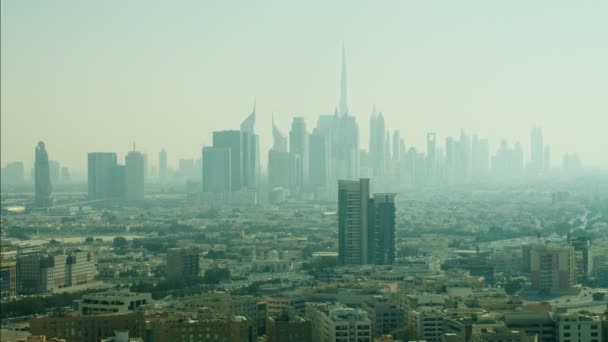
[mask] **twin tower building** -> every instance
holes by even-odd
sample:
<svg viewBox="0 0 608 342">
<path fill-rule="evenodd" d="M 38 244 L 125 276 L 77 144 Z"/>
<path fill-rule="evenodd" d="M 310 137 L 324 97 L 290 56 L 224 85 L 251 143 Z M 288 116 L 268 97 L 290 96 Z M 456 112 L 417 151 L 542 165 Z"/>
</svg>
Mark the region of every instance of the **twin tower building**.
<svg viewBox="0 0 608 342">
<path fill-rule="evenodd" d="M 356 265 L 373 264 L 384 265 L 393 264 L 395 260 L 396 218 L 395 211 L 395 194 L 391 193 L 374 194 L 370 199 L 370 179 L 363 178 L 358 181 L 342 180 L 338 181 L 338 221 L 339 249 L 338 262 L 342 265 Z"/>
</svg>

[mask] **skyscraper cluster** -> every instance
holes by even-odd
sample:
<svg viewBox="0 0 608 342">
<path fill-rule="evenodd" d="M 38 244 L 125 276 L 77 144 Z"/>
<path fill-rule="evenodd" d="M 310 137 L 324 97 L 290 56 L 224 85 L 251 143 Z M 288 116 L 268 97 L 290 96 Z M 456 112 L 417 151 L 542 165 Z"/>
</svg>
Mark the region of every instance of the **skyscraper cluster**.
<svg viewBox="0 0 608 342">
<path fill-rule="evenodd" d="M 448 136 L 442 141 L 434 131 L 426 133 L 426 152 L 407 145 L 399 130 L 391 129 L 383 112 L 373 109 L 370 117 L 368 149 L 360 148 L 358 123 L 348 106 L 346 55 L 343 47 L 339 100 L 333 114 L 320 115 L 313 126 L 300 115 L 293 118 L 289 131 L 285 133 L 272 121 L 273 143 L 267 158 L 268 190 L 272 201 L 282 201 L 288 198 L 301 199 L 335 199 L 337 180 L 355 180 L 361 177 L 373 177 L 376 190 L 383 190 L 421 186 L 444 186 L 494 181 L 509 181 L 529 177 L 533 179 L 555 175 L 551 163 L 551 149 L 545 142 L 541 128 L 533 128 L 530 137 L 530 154 L 528 160 L 521 143 L 502 141 L 495 153 L 491 156 L 488 139 L 468 134 L 463 130 L 457 137 Z M 238 130 L 225 130 L 213 132 L 213 145 L 203 147 L 200 159 L 180 159 L 178 172 L 169 169 L 166 150 L 162 149 L 158 156 L 158 167 L 149 168 L 147 154 L 135 151 L 126 156 L 125 165 L 118 165 L 115 153 L 88 153 L 88 192 L 91 199 L 120 198 L 130 200 L 142 200 L 144 184 L 153 179 L 164 185 L 177 182 L 202 183 L 202 193 L 231 194 L 246 192 L 258 192 L 260 188 L 260 141 L 255 131 L 256 109 L 254 104 L 252 112 L 241 124 Z M 32 172 L 36 188 L 36 203 L 44 208 L 51 203 L 51 185 L 71 179 L 69 170 L 49 158 L 42 142 L 36 148 L 35 165 Z M 19 184 L 25 181 L 23 162 L 12 162 L 2 169 L 2 184 Z M 566 154 L 563 159 L 561 173 L 566 174 L 579 174 L 582 170 L 582 163 L 576 154 Z"/>
<path fill-rule="evenodd" d="M 306 193 L 314 193 L 323 197 L 330 196 L 338 179 L 355 179 L 360 176 L 359 145 L 359 131 L 355 116 L 351 116 L 348 108 L 347 91 L 346 57 L 343 49 L 342 62 L 341 91 L 339 105 L 335 110 L 333 114 L 321 115 L 312 131 L 308 130 L 307 125 L 303 117 L 294 117 L 289 134 L 289 140 L 273 122 L 273 144 L 268 156 L 268 168 L 269 184 L 271 191 L 281 189 L 288 192 L 295 197 L 300 197 Z"/>
<path fill-rule="evenodd" d="M 239 130 L 213 131 L 213 145 L 204 147 L 202 153 L 202 189 L 204 193 L 223 193 L 236 192 L 242 189 L 257 189 L 259 182 L 259 136 L 254 132 L 255 118 L 255 104 L 253 111 L 242 123 Z"/>
<path fill-rule="evenodd" d="M 144 199 L 144 192 L 146 161 L 145 154 L 134 150 L 129 152 L 125 158 L 125 164 L 120 166 L 117 162 L 117 157 L 115 152 L 94 152 L 88 154 L 88 195 L 89 199 L 94 200 L 122 199 L 129 201 L 139 201 Z"/>
<path fill-rule="evenodd" d="M 434 132 L 427 133 L 426 152 L 422 152 L 413 147 L 406 148 L 405 142 L 399 131 L 390 129 L 383 113 L 374 108 L 370 118 L 369 149 L 359 149 L 359 130 L 355 117 L 350 114 L 348 104 L 346 57 L 343 49 L 340 101 L 333 115 L 321 115 L 310 133 L 303 117 L 294 117 L 288 137 L 273 123 L 273 144 L 268 156 L 268 171 L 270 192 L 283 191 L 296 198 L 315 196 L 323 199 L 327 193 L 332 194 L 337 180 L 354 180 L 360 177 L 373 177 L 376 189 L 392 189 L 396 186 L 406 187 L 426 185 L 437 186 L 467 184 L 492 181 L 510 181 L 525 176 L 550 176 L 550 148 L 544 144 L 541 129 L 535 128 L 532 133 L 530 164 L 526 167 L 522 145 L 518 142 L 511 145 L 505 140 L 491 157 L 488 139 L 467 133 L 463 130 L 458 137 L 447 136 L 443 144 Z M 571 165 L 570 169 L 577 170 L 577 163 L 574 157 L 567 156 L 563 165 Z"/>
</svg>

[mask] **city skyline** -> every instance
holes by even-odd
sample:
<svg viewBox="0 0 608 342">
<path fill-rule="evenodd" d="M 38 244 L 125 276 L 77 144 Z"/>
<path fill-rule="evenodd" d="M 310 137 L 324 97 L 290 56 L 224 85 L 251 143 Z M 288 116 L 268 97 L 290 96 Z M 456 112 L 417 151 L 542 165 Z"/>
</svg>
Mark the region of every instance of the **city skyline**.
<svg viewBox="0 0 608 342">
<path fill-rule="evenodd" d="M 170 29 L 155 27 L 146 20 L 141 23 L 146 33 L 119 25 L 102 35 L 103 19 L 120 24 L 135 14 L 136 5 L 125 5 L 117 18 L 106 8 L 99 8 L 92 26 L 79 33 L 69 30 L 84 18 L 93 20 L 90 10 L 75 5 L 65 14 L 43 4 L 34 9 L 28 6 L 2 3 L 2 164 L 22 160 L 29 171 L 32 162 L 31 149 L 36 141 L 44 140 L 52 152 L 49 157 L 84 175 L 87 151 L 118 151 L 120 159 L 134 140 L 151 158 L 150 165 L 157 165 L 156 155 L 163 147 L 169 154 L 169 165 L 174 166 L 179 158 L 197 158 L 202 147 L 212 145 L 211 131 L 237 129 L 256 98 L 262 169 L 267 164 L 266 153 L 271 145 L 272 116 L 281 132 L 288 132 L 293 117 L 303 116 L 308 127 L 314 127 L 318 115 L 330 114 L 340 106 L 341 46 L 346 46 L 349 112 L 359 123 L 360 147 L 369 146 L 368 122 L 374 106 L 383 113 L 389 129 L 399 131 L 406 144 L 424 152 L 426 133 L 437 132 L 440 143 L 447 136 L 459 136 L 460 129 L 489 139 L 490 152 L 496 151 L 503 138 L 524 145 L 524 160 L 529 160 L 529 131 L 534 127 L 543 127 L 544 139 L 551 147 L 554 163 L 566 153 L 578 153 L 586 167 L 608 166 L 602 150 L 606 105 L 602 99 L 606 86 L 606 49 L 594 43 L 606 30 L 606 23 L 599 20 L 606 6 L 599 2 L 594 8 L 530 5 L 529 12 L 516 13 L 517 5 L 497 11 L 489 5 L 475 7 L 473 2 L 443 8 L 457 11 L 455 17 L 420 5 L 390 4 L 383 7 L 354 6 L 361 11 L 368 9 L 385 16 L 383 20 L 369 18 L 360 28 L 344 18 L 324 36 L 315 31 L 300 31 L 306 22 L 318 19 L 325 24 L 336 5 L 330 5 L 325 14 L 304 6 L 302 16 L 285 34 L 294 33 L 294 41 L 273 41 L 277 25 L 260 25 L 250 32 L 223 26 L 220 20 L 206 17 L 216 14 L 246 23 L 253 20 L 240 14 L 228 15 L 222 6 L 193 5 L 192 14 L 185 14 L 185 24 Z M 89 54 L 131 44 L 132 48 L 116 54 L 98 68 L 90 68 L 97 58 Z M 241 4 L 262 17 L 277 13 L 293 20 L 290 10 L 278 5 L 264 8 Z M 178 35 L 169 51 L 156 51 L 149 40 L 155 32 L 164 39 Z M 580 24 L 574 30 L 557 26 L 551 31 L 538 25 L 536 16 L 553 25 L 569 18 Z M 456 27 L 453 33 L 439 35 L 431 26 L 455 24 L 471 18 L 471 24 Z M 468 7 L 497 20 L 493 24 L 465 12 Z M 51 35 L 66 38 L 50 46 L 40 40 Z M 87 125 L 93 125 L 105 134 L 86 134 Z M 160 16 L 161 7 L 151 7 L 151 16 Z M 310 42 L 310 49 L 296 44 L 298 40 Z M 224 56 L 226 68 L 215 68 Z M 138 66 L 138 57 L 146 57 L 147 62 Z M 213 32 L 223 39 L 206 39 Z M 88 38 L 101 38 L 93 47 Z M 48 54 L 43 61 L 30 56 Z M 451 61 L 439 57 L 447 54 L 455 56 Z M 67 16 L 72 20 L 56 26 Z M 192 43 L 198 35 L 201 46 Z M 210 19 L 198 25 L 198 18 Z M 247 49 L 253 52 L 237 58 Z M 483 23 L 484 33 L 476 32 Z M 356 10 L 353 19 L 363 15 Z M 517 27 L 509 20 L 519 19 Z M 407 26 L 400 19 L 410 19 Z M 192 56 L 206 56 L 198 61 Z M 370 31 L 360 37 L 363 29 Z"/>
<path fill-rule="evenodd" d="M 405 1 L 202 1 L 168 2 L 144 1 L 0 0 L 0 341 L 141 342 L 206 341 L 263 342 L 534 342 L 608 342 L 608 62 L 608 1 L 577 2 L 460 0 L 451 2 Z"/>
</svg>

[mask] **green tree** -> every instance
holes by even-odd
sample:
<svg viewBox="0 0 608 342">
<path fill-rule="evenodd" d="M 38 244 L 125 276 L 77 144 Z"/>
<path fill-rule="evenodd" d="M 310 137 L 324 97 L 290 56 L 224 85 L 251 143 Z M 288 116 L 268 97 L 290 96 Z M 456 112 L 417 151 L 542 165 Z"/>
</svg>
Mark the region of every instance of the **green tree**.
<svg viewBox="0 0 608 342">
<path fill-rule="evenodd" d="M 225 251 L 221 250 L 210 250 L 205 256 L 205 258 L 210 259 L 222 259 L 226 258 L 226 256 Z"/>
<path fill-rule="evenodd" d="M 116 248 L 122 248 L 127 246 L 128 245 L 128 241 L 124 237 L 120 236 L 118 236 L 114 238 L 113 243 L 113 247 Z"/>
<path fill-rule="evenodd" d="M 505 287 L 505 292 L 510 295 L 513 295 L 517 293 L 523 289 L 523 280 L 519 279 L 511 279 L 505 284 L 504 289 Z"/>
<path fill-rule="evenodd" d="M 605 299 L 606 295 L 604 292 L 596 292 L 592 294 L 592 299 L 595 301 L 601 301 Z"/>
<path fill-rule="evenodd" d="M 221 281 L 230 279 L 231 273 L 230 275 L 230 271 L 226 268 L 213 268 L 206 270 L 203 277 L 203 282 L 206 284 L 219 284 Z"/>
<path fill-rule="evenodd" d="M 92 237 L 86 237 L 84 241 L 85 244 L 92 244 L 94 242 L 94 238 Z"/>
</svg>

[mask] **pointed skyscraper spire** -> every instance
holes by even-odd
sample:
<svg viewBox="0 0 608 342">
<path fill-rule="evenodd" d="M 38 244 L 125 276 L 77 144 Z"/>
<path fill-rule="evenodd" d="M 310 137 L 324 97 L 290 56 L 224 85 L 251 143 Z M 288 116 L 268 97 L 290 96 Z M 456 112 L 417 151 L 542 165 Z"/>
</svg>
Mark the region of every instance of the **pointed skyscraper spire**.
<svg viewBox="0 0 608 342">
<path fill-rule="evenodd" d="M 283 152 L 287 152 L 287 139 L 276 126 L 274 120 L 274 114 L 272 114 L 272 123 L 273 143 L 272 150 L 274 151 Z"/>
<path fill-rule="evenodd" d="M 346 56 L 344 44 L 342 46 L 342 64 L 341 83 L 340 106 L 340 115 L 344 115 L 348 114 L 347 93 L 347 83 L 346 60 Z"/>
<path fill-rule="evenodd" d="M 256 117 L 256 101 L 254 98 L 253 110 L 251 114 L 241 123 L 240 128 L 241 131 L 250 133 L 254 133 L 254 129 Z"/>
</svg>

